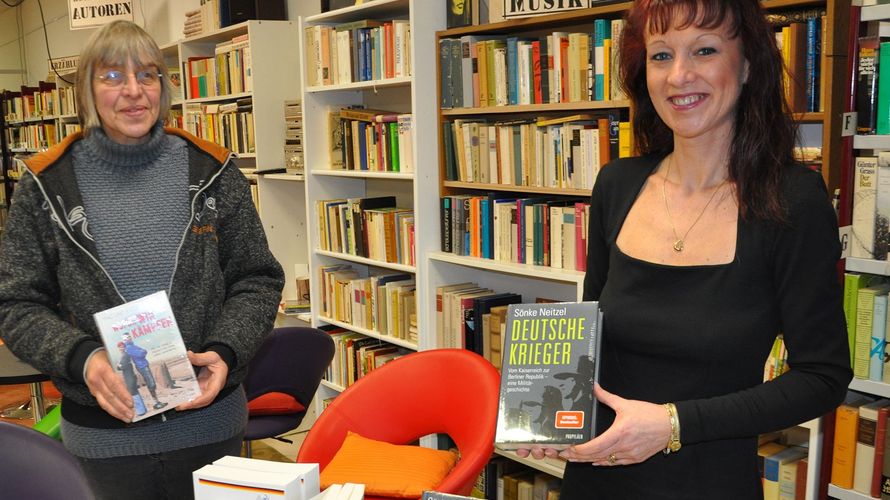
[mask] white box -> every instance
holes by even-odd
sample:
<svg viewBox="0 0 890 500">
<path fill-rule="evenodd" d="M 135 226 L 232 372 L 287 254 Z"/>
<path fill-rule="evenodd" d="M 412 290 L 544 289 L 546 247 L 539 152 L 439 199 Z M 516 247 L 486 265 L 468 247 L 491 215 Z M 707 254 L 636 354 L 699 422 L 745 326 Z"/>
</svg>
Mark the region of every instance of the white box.
<svg viewBox="0 0 890 500">
<path fill-rule="evenodd" d="M 308 500 L 319 493 L 319 464 L 308 464 L 286 463 L 227 456 L 201 468 L 193 473 L 193 483 L 196 500 L 255 500 L 259 494 L 286 500 Z"/>
</svg>

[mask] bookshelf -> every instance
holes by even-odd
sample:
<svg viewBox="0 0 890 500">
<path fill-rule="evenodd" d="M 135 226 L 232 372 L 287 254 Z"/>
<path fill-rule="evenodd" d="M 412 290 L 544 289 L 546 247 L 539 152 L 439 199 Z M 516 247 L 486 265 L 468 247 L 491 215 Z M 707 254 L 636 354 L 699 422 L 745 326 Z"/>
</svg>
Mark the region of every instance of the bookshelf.
<svg viewBox="0 0 890 500">
<path fill-rule="evenodd" d="M 883 152 L 890 150 L 890 135 L 868 134 L 857 134 L 850 140 L 848 183 L 849 188 L 842 194 L 841 224 L 855 224 L 856 216 L 854 212 L 855 186 L 854 177 L 858 157 L 876 157 Z M 883 276 L 890 276 L 890 261 L 848 256 L 845 260 L 845 270 L 849 272 Z M 852 7 L 858 10 L 859 29 L 850 35 L 855 36 L 863 36 L 864 23 L 870 21 L 883 21 L 890 20 L 890 6 L 886 5 Z M 849 386 L 850 390 L 873 397 L 890 398 L 890 385 L 881 381 L 868 380 L 854 377 Z M 842 488 L 832 484 L 828 484 L 828 496 L 842 500 L 866 500 L 872 496 L 850 489 Z M 853 75 L 858 75 L 858 53 L 851 54 Z M 884 28 L 880 27 L 881 41 L 886 40 Z M 857 88 L 850 91 L 851 96 L 861 91 Z M 851 46 L 860 47 L 854 40 Z M 856 111 L 855 103 L 851 102 L 852 109 Z M 852 19 L 856 20 L 855 10 Z M 824 445 L 831 446 L 831 442 Z M 877 443 L 881 447 L 884 443 Z"/>
<path fill-rule="evenodd" d="M 440 3 L 434 6 L 422 0 L 379 0 L 302 18 L 300 28 L 302 59 L 305 174 L 311 301 L 311 323 L 317 327 L 338 327 L 361 338 L 371 338 L 407 352 L 435 348 L 435 304 L 429 304 L 434 298 L 422 292 L 431 286 L 425 268 L 425 256 L 438 246 L 437 166 L 431 153 L 437 149 L 436 129 L 437 109 L 434 92 L 436 71 L 434 45 L 436 31 L 445 28 L 445 5 Z M 414 280 L 417 338 L 397 336 L 355 319 L 349 321 L 325 311 L 321 269 L 333 265 L 350 266 L 360 278 L 402 273 Z M 413 258 L 382 258 L 351 248 L 331 245 L 326 220 L 320 220 L 319 203 L 327 200 L 368 198 L 394 196 L 397 207 L 413 211 Z M 341 154 L 332 155 L 332 130 L 341 130 L 342 122 L 329 114 L 351 106 L 357 106 L 411 116 L 414 132 L 408 159 L 413 169 L 395 169 L 393 160 L 387 158 L 385 168 L 363 167 L 358 161 L 352 169 Z M 345 50 L 326 48 L 325 56 L 338 50 L 339 59 L 321 58 L 320 33 L 332 40 L 339 25 L 347 44 L 338 47 L 352 47 L 358 37 L 384 35 L 374 51 L 375 56 L 389 53 L 386 46 L 400 47 L 401 59 L 393 52 L 392 59 L 382 56 L 378 72 L 374 74 L 375 62 L 369 65 L 367 75 L 349 67 L 356 59 L 344 57 Z M 339 394 L 348 384 L 324 379 L 316 399 L 319 405 Z M 405 37 L 403 29 L 410 25 L 409 43 L 400 46 L 397 37 Z M 346 23 L 360 23 L 367 20 L 367 28 L 343 28 Z M 323 61 L 332 73 L 327 81 L 319 68 Z M 411 244 L 400 246 L 402 257 L 410 255 Z M 387 24 L 391 25 L 370 34 L 379 23 Z M 399 145 L 405 145 L 404 137 L 399 133 Z M 387 29 L 394 33 L 390 41 Z M 335 65 L 342 70 L 334 74 Z M 407 158 L 400 158 L 402 166 Z"/>
<path fill-rule="evenodd" d="M 285 166 L 285 100 L 299 100 L 301 93 L 298 25 L 297 21 L 251 20 L 161 46 L 161 51 L 171 72 L 178 71 L 181 84 L 180 91 L 174 92 L 168 124 L 181 127 L 200 137 L 222 144 L 235 153 L 234 163 L 249 177 L 255 189 L 255 199 L 271 250 L 285 270 L 286 278 L 283 299 L 296 299 L 295 279 L 298 267 L 307 265 L 305 188 L 303 176 L 287 172 Z M 226 113 L 237 118 L 226 121 Z M 192 81 L 201 77 L 196 86 Z"/>
<path fill-rule="evenodd" d="M 437 81 L 439 96 L 439 193 L 441 197 L 468 196 L 488 196 L 491 201 L 499 196 L 532 197 L 537 196 L 558 199 L 589 197 L 590 187 L 503 184 L 477 179 L 455 179 L 447 150 L 456 139 L 447 139 L 449 123 L 459 120 L 493 123 L 532 119 L 541 116 L 551 118 L 581 114 L 597 116 L 612 112 L 622 121 L 629 121 L 633 111 L 629 102 L 617 96 L 603 96 L 602 100 L 575 100 L 540 103 L 539 99 L 519 104 L 510 99 L 497 105 L 448 105 L 443 94 L 454 90 L 446 77 L 449 65 L 441 50 Z M 845 93 L 843 76 L 846 72 L 848 27 L 850 16 L 850 1 L 766 0 L 761 3 L 771 12 L 799 11 L 816 8 L 825 10 L 827 28 L 822 46 L 826 56 L 822 59 L 822 106 L 819 111 L 795 112 L 793 117 L 801 124 L 804 140 L 822 148 L 821 170 L 830 193 L 842 185 L 841 161 L 843 150 L 841 138 L 842 114 Z M 433 297 L 438 286 L 471 281 L 495 291 L 520 293 L 527 303 L 539 297 L 569 301 L 581 300 L 584 272 L 565 265 L 561 268 L 467 255 L 443 248 L 428 254 L 426 270 L 429 285 L 425 291 Z M 594 19 L 620 19 L 631 3 L 621 2 L 576 11 L 445 30 L 436 34 L 438 49 L 444 40 L 482 40 L 488 37 L 517 37 L 539 42 L 543 54 L 543 38 L 556 31 L 595 33 Z M 820 464 L 823 428 L 821 418 L 800 425 L 809 430 L 809 460 L 811 464 Z M 563 469 L 560 464 L 517 459 L 511 452 L 502 455 L 561 478 Z M 807 481 L 806 499 L 816 498 L 819 485 L 819 466 L 811 466 Z M 467 163 L 475 167 L 473 157 Z M 454 244 L 452 233 L 448 240 Z M 532 52 L 539 49 L 532 44 Z M 446 239 L 443 232 L 440 243 Z"/>
<path fill-rule="evenodd" d="M 73 85 L 75 73 L 68 72 L 61 75 L 57 82 L 40 82 L 35 86 L 21 86 L 18 91 L 7 90 L 0 93 L 2 104 L 2 119 L 0 126 L 3 135 L 0 145 L 0 154 L 3 167 L 1 175 L 4 190 L 0 195 L 0 228 L 5 222 L 8 202 L 11 198 L 16 184 L 21 175 L 21 167 L 16 161 L 51 147 L 79 128 Z"/>
</svg>

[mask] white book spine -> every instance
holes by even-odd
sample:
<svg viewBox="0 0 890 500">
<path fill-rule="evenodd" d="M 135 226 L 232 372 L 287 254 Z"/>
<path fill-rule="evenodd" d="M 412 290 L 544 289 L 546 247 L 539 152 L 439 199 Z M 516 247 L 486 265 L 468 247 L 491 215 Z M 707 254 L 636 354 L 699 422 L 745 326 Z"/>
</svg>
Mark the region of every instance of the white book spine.
<svg viewBox="0 0 890 500">
<path fill-rule="evenodd" d="M 852 246 L 850 254 L 853 257 L 871 259 L 874 255 L 874 231 L 876 215 L 877 173 L 877 157 L 857 157 L 855 163 L 853 194 L 852 229 Z"/>
</svg>

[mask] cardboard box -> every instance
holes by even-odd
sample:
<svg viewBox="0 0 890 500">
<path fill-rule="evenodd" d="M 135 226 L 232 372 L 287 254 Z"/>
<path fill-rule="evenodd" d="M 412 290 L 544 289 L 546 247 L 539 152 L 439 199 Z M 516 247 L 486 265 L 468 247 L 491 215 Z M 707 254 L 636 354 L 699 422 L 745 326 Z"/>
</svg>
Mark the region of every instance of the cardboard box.
<svg viewBox="0 0 890 500">
<path fill-rule="evenodd" d="M 196 500 L 255 500 L 260 495 L 289 500 L 308 500 L 319 493 L 319 464 L 308 464 L 286 463 L 226 456 L 193 472 L 193 481 Z"/>
</svg>

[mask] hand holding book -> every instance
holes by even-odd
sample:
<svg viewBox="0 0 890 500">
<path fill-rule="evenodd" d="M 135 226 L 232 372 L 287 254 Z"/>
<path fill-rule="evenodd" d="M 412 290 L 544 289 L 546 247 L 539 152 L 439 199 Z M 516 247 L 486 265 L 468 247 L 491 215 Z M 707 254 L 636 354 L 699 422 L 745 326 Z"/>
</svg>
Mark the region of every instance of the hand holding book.
<svg viewBox="0 0 890 500">
<path fill-rule="evenodd" d="M 189 361 L 193 366 L 200 368 L 197 378 L 199 386 L 201 390 L 201 395 L 192 400 L 177 406 L 176 409 L 181 411 L 200 408 L 206 406 L 212 402 L 224 386 L 228 375 L 228 366 L 223 360 L 218 353 L 211 351 L 200 353 L 196 353 L 189 351 L 187 352 Z"/>
<path fill-rule="evenodd" d="M 101 408 L 114 417 L 128 423 L 134 419 L 133 399 L 119 374 L 115 371 L 110 362 L 106 352 L 98 351 L 88 359 L 85 371 L 85 381 L 91 393 L 97 400 Z"/>
<path fill-rule="evenodd" d="M 572 446 L 559 453 L 560 457 L 570 461 L 591 462 L 595 465 L 627 465 L 642 462 L 665 449 L 671 435 L 671 425 L 667 414 L 663 405 L 642 401 L 625 399 L 609 392 L 595 383 L 594 393 L 597 400 L 612 408 L 616 414 L 613 424 L 604 432 L 588 442 Z"/>
</svg>

